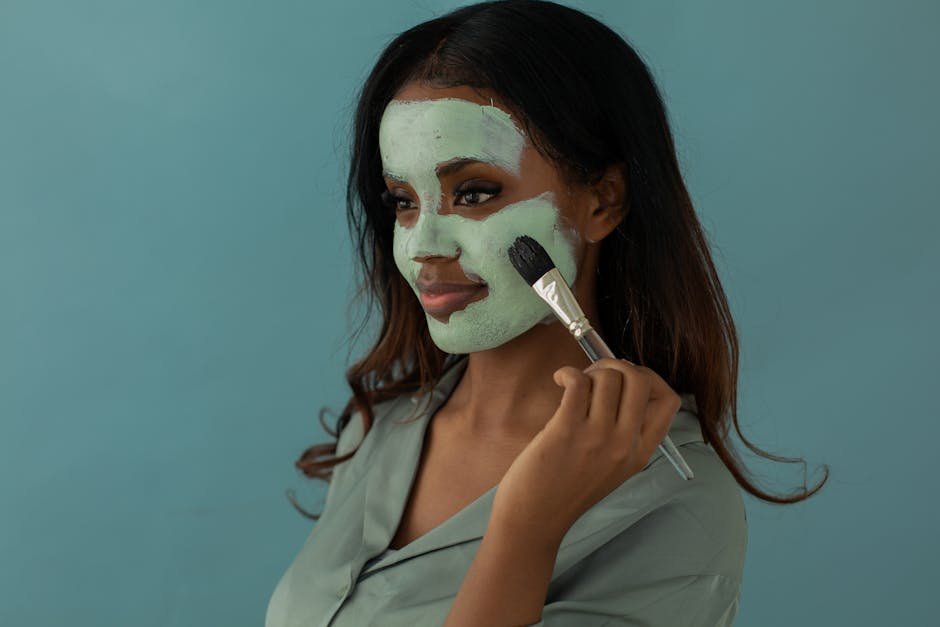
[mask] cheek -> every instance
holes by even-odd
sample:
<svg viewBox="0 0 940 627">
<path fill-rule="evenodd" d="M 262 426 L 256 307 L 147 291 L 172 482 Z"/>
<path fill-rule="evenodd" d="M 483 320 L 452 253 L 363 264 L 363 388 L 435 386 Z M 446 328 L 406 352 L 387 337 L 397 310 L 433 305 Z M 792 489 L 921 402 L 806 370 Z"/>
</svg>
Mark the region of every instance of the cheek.
<svg viewBox="0 0 940 627">
<path fill-rule="evenodd" d="M 508 232 L 504 223 L 492 220 L 470 227 L 465 227 L 458 237 L 461 253 L 458 260 L 463 271 L 469 277 L 478 276 L 491 287 L 487 299 L 501 299 L 515 293 L 519 290 L 531 290 L 512 265 L 508 256 L 508 249 L 515 237 Z"/>
<path fill-rule="evenodd" d="M 408 243 L 412 234 L 396 222 L 393 234 L 393 257 L 396 265 L 399 271 L 409 284 L 414 288 L 417 275 L 414 262 L 407 253 Z"/>
<path fill-rule="evenodd" d="M 518 236 L 525 234 L 532 237 L 543 246 L 569 283 L 574 279 L 574 242 L 569 228 L 561 223 L 560 212 L 548 196 L 543 195 L 505 207 L 478 224 L 477 229 L 472 232 L 472 238 L 466 237 L 466 262 L 474 266 L 485 280 L 500 283 L 504 289 L 518 288 L 524 291 L 532 289 L 513 267 L 507 253 Z"/>
</svg>

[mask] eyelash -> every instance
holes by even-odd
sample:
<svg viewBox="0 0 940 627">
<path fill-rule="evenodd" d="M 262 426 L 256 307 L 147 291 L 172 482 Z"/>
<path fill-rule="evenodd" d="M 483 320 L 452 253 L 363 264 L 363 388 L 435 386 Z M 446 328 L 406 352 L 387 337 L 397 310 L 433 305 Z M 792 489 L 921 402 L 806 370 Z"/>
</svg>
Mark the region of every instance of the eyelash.
<svg viewBox="0 0 940 627">
<path fill-rule="evenodd" d="M 387 208 L 396 213 L 400 211 L 404 211 L 408 209 L 397 206 L 399 202 L 407 201 L 410 202 L 410 198 L 395 195 L 388 189 L 382 191 L 380 195 L 381 201 Z"/>
<path fill-rule="evenodd" d="M 494 196 L 501 191 L 500 185 L 491 185 L 479 184 L 465 184 L 454 191 L 457 198 L 475 194 L 485 194 Z M 414 207 L 400 207 L 398 203 L 403 202 L 411 202 L 410 198 L 406 196 L 399 196 L 386 189 L 380 195 L 382 203 L 388 208 L 397 213 L 416 208 Z M 465 206 L 478 206 L 493 199 L 488 197 L 488 199 L 467 205 Z"/>
<path fill-rule="evenodd" d="M 470 206 L 480 205 L 490 200 L 501 191 L 501 187 L 498 185 L 476 184 L 471 184 L 454 192 L 459 197 L 461 197 L 473 194 L 483 194 L 491 196 L 491 198 L 471 204 Z"/>
</svg>

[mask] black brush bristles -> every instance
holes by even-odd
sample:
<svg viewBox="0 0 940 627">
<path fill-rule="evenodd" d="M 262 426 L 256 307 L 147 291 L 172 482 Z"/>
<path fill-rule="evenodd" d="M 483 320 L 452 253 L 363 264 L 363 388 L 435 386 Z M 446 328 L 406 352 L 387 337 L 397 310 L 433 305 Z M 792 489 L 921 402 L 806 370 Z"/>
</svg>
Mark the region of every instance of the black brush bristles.
<svg viewBox="0 0 940 627">
<path fill-rule="evenodd" d="M 555 268 L 555 264 L 542 246 L 534 239 L 527 235 L 518 236 L 508 250 L 508 255 L 512 264 L 519 274 L 528 282 L 531 286 L 545 274 Z"/>
</svg>

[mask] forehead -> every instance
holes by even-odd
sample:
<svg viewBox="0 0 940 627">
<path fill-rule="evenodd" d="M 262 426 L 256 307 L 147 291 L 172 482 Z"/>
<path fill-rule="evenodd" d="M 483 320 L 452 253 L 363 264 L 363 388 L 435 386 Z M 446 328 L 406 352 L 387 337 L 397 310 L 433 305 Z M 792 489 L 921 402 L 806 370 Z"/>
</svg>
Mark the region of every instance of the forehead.
<svg viewBox="0 0 940 627">
<path fill-rule="evenodd" d="M 461 98 L 434 98 L 413 100 L 393 99 L 384 111 L 379 130 L 379 146 L 384 170 L 392 176 L 413 174 L 417 171 L 433 170 L 439 165 L 455 159 L 477 159 L 516 172 L 526 141 L 524 132 L 509 113 L 498 107 Z"/>
</svg>

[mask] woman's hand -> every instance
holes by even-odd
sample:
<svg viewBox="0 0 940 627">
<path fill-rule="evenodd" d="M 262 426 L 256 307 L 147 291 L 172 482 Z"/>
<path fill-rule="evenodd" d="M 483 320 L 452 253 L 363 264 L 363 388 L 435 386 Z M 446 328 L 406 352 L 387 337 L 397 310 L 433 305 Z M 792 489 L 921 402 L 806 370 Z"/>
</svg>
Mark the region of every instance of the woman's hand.
<svg viewBox="0 0 940 627">
<path fill-rule="evenodd" d="M 555 383 L 565 388 L 559 407 L 544 427 L 516 458 L 499 484 L 494 499 L 491 523 L 510 528 L 513 533 L 535 534 L 548 542 L 560 543 L 567 531 L 582 514 L 629 478 L 644 468 L 655 450 L 664 438 L 681 403 L 680 397 L 654 371 L 625 360 L 603 358 L 582 371 L 568 365 L 554 372 Z"/>
</svg>

